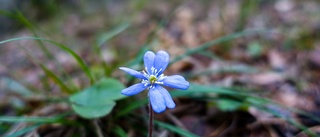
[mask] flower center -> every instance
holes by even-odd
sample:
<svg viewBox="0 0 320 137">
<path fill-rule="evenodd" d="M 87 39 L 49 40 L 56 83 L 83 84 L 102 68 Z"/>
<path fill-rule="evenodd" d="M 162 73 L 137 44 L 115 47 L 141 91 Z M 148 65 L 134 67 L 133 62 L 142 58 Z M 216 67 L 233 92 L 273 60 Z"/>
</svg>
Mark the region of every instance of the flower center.
<svg viewBox="0 0 320 137">
<path fill-rule="evenodd" d="M 157 81 L 157 77 L 153 75 L 152 74 L 149 78 L 149 82 L 152 84 L 153 84 Z"/>
</svg>

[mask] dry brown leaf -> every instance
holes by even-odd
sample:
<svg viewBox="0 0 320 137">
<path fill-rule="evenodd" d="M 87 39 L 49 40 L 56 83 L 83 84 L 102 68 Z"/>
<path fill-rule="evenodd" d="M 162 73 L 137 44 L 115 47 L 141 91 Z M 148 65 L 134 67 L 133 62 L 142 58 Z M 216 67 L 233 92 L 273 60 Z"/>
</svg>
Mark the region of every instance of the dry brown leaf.
<svg viewBox="0 0 320 137">
<path fill-rule="evenodd" d="M 240 78 L 242 82 L 251 84 L 262 85 L 260 86 L 268 85 L 280 82 L 284 82 L 285 80 L 285 78 L 283 74 L 272 72 L 266 72 L 264 73 L 248 75 L 244 76 L 245 77 Z"/>
<path fill-rule="evenodd" d="M 272 50 L 270 51 L 269 51 L 268 55 L 268 59 L 270 64 L 273 69 L 278 69 L 282 70 L 286 68 L 287 64 L 287 62 L 284 56 L 282 54 L 284 53 L 280 53 L 280 52 L 276 50 Z"/>
<path fill-rule="evenodd" d="M 318 68 L 320 68 L 320 44 L 319 42 L 319 46 L 314 50 L 309 53 L 309 57 L 308 58 L 310 63 L 314 66 Z"/>
<path fill-rule="evenodd" d="M 178 10 L 178 13 L 176 15 L 176 17 L 178 25 L 182 27 L 184 29 L 182 30 L 189 29 L 191 26 L 192 22 L 194 19 L 194 15 L 193 11 L 189 8 L 187 7 L 182 8 L 179 12 Z"/>
</svg>

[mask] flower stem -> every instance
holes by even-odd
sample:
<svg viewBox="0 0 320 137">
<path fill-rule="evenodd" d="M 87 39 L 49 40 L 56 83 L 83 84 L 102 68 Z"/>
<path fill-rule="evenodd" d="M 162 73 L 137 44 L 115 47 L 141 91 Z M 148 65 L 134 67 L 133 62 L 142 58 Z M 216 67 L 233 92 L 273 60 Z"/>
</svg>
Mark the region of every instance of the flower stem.
<svg viewBox="0 0 320 137">
<path fill-rule="evenodd" d="M 149 128 L 148 137 L 152 137 L 153 125 L 153 118 L 154 114 L 151 103 L 149 103 Z"/>
</svg>

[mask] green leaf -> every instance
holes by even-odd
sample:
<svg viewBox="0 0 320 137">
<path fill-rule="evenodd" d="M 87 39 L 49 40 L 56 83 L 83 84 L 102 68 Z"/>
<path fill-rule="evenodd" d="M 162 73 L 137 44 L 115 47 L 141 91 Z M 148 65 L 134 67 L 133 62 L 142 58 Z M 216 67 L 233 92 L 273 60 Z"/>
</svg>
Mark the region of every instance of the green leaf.
<svg viewBox="0 0 320 137">
<path fill-rule="evenodd" d="M 95 103 L 83 104 L 79 104 L 73 103 L 72 106 L 73 110 L 82 117 L 90 119 L 101 117 L 110 113 L 112 110 L 116 103 L 113 101 L 108 100 L 102 101 L 100 99 L 100 103 L 99 101 L 91 101 Z"/>
<path fill-rule="evenodd" d="M 123 84 L 117 80 L 110 78 L 104 78 L 96 83 L 80 92 L 75 94 L 70 97 L 70 101 L 72 102 L 72 107 L 76 113 L 85 118 L 90 118 L 88 119 L 100 117 L 109 114 L 115 105 L 116 104 L 114 100 L 118 100 L 123 98 L 126 97 L 121 94 L 121 90 L 125 88 Z"/>
</svg>

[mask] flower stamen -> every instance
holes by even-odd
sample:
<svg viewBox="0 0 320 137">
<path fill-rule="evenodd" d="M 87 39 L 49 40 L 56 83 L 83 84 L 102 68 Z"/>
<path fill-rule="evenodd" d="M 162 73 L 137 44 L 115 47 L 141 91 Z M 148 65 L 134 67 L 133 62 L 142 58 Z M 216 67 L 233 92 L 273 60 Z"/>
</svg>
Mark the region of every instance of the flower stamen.
<svg viewBox="0 0 320 137">
<path fill-rule="evenodd" d="M 149 80 L 150 83 L 152 84 L 156 83 L 157 79 L 157 77 L 153 75 L 150 75 Z"/>
</svg>

